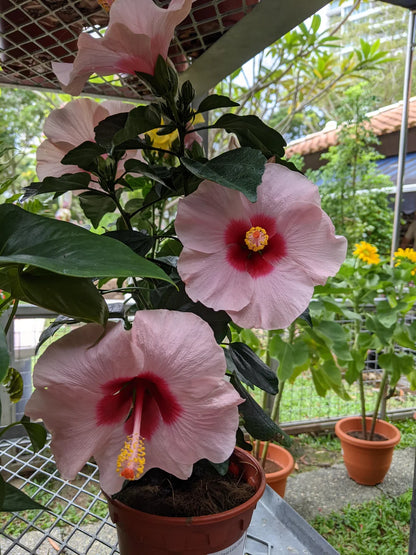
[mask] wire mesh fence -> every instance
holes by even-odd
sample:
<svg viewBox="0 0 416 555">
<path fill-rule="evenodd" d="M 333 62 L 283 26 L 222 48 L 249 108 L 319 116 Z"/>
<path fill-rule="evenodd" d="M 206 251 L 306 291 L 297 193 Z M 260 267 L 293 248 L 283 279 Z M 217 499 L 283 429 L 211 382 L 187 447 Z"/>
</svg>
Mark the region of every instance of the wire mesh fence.
<svg viewBox="0 0 416 555">
<path fill-rule="evenodd" d="M 280 409 L 280 422 L 285 425 L 291 426 L 295 423 L 300 425 L 306 422 L 319 422 L 351 415 L 359 414 L 360 410 L 359 390 L 357 384 L 352 384 L 348 389 L 350 400 L 341 399 L 334 391 L 328 391 L 324 398 L 319 396 L 314 386 L 311 371 L 305 371 L 292 383 L 286 383 Z M 15 407 L 15 420 L 19 419 L 23 414 L 25 404 L 32 391 L 32 372 L 34 364 L 38 355 L 35 351 L 41 331 L 51 323 L 50 315 L 37 313 L 35 318 L 29 318 L 31 311 L 27 311 L 24 318 L 15 318 L 13 347 L 15 367 L 20 371 L 24 380 L 24 394 L 21 401 Z M 407 414 L 416 409 L 416 391 L 412 391 L 406 377 L 402 376 L 398 383 L 396 388 L 386 405 L 389 414 L 399 413 Z M 368 405 L 370 412 L 377 395 L 382 375 L 382 371 L 378 364 L 378 353 L 369 350 L 364 373 L 364 383 Z M 409 323 L 416 318 L 416 312 L 411 312 L 406 316 Z M 63 326 L 56 336 L 61 335 L 69 330 L 71 326 Z M 10 423 L 3 421 L 2 425 Z"/>
</svg>

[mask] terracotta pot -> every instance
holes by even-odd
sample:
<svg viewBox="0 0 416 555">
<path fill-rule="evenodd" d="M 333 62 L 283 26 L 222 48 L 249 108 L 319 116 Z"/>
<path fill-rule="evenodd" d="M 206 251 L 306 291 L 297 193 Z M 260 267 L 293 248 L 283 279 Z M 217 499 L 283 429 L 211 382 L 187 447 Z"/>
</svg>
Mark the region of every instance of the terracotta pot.
<svg viewBox="0 0 416 555">
<path fill-rule="evenodd" d="M 237 464 L 243 470 L 245 481 L 256 488 L 256 492 L 251 499 L 239 506 L 227 511 L 217 514 L 195 517 L 163 517 L 142 512 L 131 508 L 124 504 L 112 499 L 104 493 L 107 500 L 112 521 L 116 524 L 119 543 L 120 555 L 203 555 L 220 553 L 227 548 L 227 553 L 239 555 L 244 553 L 244 537 L 257 503 L 263 494 L 266 482 L 263 470 L 255 458 L 247 452 L 235 447 L 231 460 Z"/>
<path fill-rule="evenodd" d="M 340 441 L 345 465 L 349 476 L 359 484 L 372 486 L 382 482 L 390 467 L 394 448 L 400 441 L 400 432 L 394 425 L 382 420 L 376 420 L 375 432 L 386 437 L 386 441 L 372 441 L 360 439 L 348 435 L 348 431 L 362 431 L 361 417 L 350 417 L 342 419 L 336 423 L 335 432 Z M 366 417 L 366 428 L 369 432 L 371 428 L 371 418 Z"/>
<path fill-rule="evenodd" d="M 286 485 L 288 476 L 291 474 L 294 468 L 294 460 L 290 452 L 284 448 L 278 445 L 270 443 L 267 452 L 267 460 L 272 461 L 280 467 L 280 470 L 273 472 L 266 472 L 266 483 L 277 493 L 283 498 L 285 493 Z M 260 444 L 260 457 L 263 449 L 263 443 Z"/>
</svg>

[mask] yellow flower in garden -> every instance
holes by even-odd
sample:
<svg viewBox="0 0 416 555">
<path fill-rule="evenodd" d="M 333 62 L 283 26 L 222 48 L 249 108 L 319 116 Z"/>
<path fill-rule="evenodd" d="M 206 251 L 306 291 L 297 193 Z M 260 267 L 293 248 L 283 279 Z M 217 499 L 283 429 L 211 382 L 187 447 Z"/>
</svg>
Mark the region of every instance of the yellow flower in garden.
<svg viewBox="0 0 416 555">
<path fill-rule="evenodd" d="M 412 248 L 408 248 L 404 249 L 400 248 L 396 251 L 395 250 L 394 256 L 395 260 L 397 260 L 396 266 L 400 264 L 400 259 L 405 259 L 411 262 L 412 262 L 416 263 L 416 250 L 415 252 Z"/>
<path fill-rule="evenodd" d="M 178 138 L 178 131 L 176 130 L 171 133 L 164 135 L 159 135 L 158 132 L 161 128 L 156 128 L 146 132 L 146 134 L 150 139 L 153 147 L 168 150 L 172 147 L 173 142 Z M 161 122 L 162 126 L 164 124 L 164 120 L 162 118 Z"/>
<path fill-rule="evenodd" d="M 416 263 L 416 251 L 411 248 L 408 248 L 404 249 L 400 248 L 394 253 L 395 267 L 400 266 L 401 260 L 404 260 L 412 263 Z M 416 266 L 411 272 L 412 276 L 416 274 Z"/>
<path fill-rule="evenodd" d="M 153 147 L 163 149 L 170 150 L 174 142 L 178 137 L 178 131 L 176 130 L 171 133 L 164 135 L 159 135 L 158 132 L 160 128 L 155 128 L 145 133 L 149 136 Z M 185 147 L 190 148 L 192 144 L 195 140 L 201 144 L 202 140 L 196 132 L 191 132 L 193 133 L 188 133 L 185 137 Z M 192 130 L 193 124 L 204 123 L 204 118 L 201 113 L 194 114 L 193 121 L 188 122 L 187 127 L 188 130 Z M 164 122 L 162 117 L 161 123 L 163 126 Z"/>
<path fill-rule="evenodd" d="M 378 249 L 373 245 L 364 241 L 360 241 L 362 242 L 355 244 L 355 250 L 352 254 L 357 257 L 361 260 L 369 264 L 377 264 L 381 261 L 378 253 Z"/>
</svg>

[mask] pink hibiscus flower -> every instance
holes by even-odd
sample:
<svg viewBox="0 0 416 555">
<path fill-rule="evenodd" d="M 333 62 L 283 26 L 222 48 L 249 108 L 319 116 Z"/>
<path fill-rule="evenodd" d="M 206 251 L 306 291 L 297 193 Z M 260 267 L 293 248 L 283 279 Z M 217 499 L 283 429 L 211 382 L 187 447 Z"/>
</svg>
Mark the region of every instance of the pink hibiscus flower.
<svg viewBox="0 0 416 555">
<path fill-rule="evenodd" d="M 51 345 L 40 358 L 34 370 L 34 391 L 26 406 L 25 413 L 33 419 L 42 419 L 52 435 L 51 447 L 61 474 L 66 479 L 73 479 L 90 457 L 94 457 L 99 467 L 101 488 L 109 494 L 119 491 L 125 479 L 135 479 L 152 467 L 158 467 L 183 479 L 190 477 L 193 463 L 203 458 L 219 463 L 227 459 L 233 451 L 238 423 L 238 405 L 242 400 L 228 381 L 224 380 L 226 366 L 223 351 L 216 343 L 210 326 L 194 314 L 161 310 L 137 311 L 132 329 L 127 332 L 121 323 L 108 325 L 102 338 L 103 329 L 95 324 L 89 324 L 73 331 Z"/>
<path fill-rule="evenodd" d="M 252 204 L 243 194 L 208 181 L 202 182 L 196 191 L 180 201 L 175 225 L 177 233 L 184 247 L 178 261 L 178 270 L 190 298 L 216 310 L 225 310 L 237 325 L 248 328 L 278 329 L 286 327 L 307 308 L 315 285 L 324 284 L 329 276 L 337 272 L 346 255 L 347 242 L 345 238 L 334 234 L 334 228 L 327 214 L 321 209 L 318 188 L 303 176 L 280 165 L 268 163 L 258 190 L 258 201 Z"/>
<path fill-rule="evenodd" d="M 53 110 L 46 119 L 43 131 L 47 138 L 41 144 L 37 150 L 37 174 L 40 181 L 49 176 L 58 177 L 66 173 L 73 173 L 84 171 L 77 166 L 61 164 L 62 158 L 72 149 L 86 141 L 95 141 L 94 129 L 99 122 L 111 115 L 123 112 L 128 112 L 134 108 L 134 104 L 128 104 L 118 101 L 107 101 L 100 103 L 88 98 L 80 98 L 70 102 L 61 108 Z M 129 151 L 123 159 L 118 162 L 117 178 L 124 172 L 124 162 L 131 157 L 142 160 L 141 151 Z M 98 188 L 97 183 L 91 182 L 90 187 Z"/>
<path fill-rule="evenodd" d="M 103 76 L 111 75 L 115 73 L 134 74 L 138 71 L 153 74 L 155 65 L 159 54 L 166 59 L 175 28 L 190 12 L 192 0 L 172 0 L 167 9 L 160 8 L 151 0 L 115 0 L 110 9 L 109 24 L 104 36 L 100 38 L 93 38 L 89 33 L 82 33 L 78 40 L 78 52 L 74 63 L 52 63 L 53 70 L 61 83 L 63 91 L 73 95 L 79 95 L 88 78 L 94 73 Z"/>
</svg>

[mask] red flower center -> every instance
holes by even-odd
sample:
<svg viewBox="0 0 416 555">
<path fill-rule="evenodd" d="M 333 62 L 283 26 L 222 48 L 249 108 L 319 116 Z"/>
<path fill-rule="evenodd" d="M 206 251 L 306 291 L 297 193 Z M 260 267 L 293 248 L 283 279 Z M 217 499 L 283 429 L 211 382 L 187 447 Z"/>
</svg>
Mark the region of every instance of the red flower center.
<svg viewBox="0 0 416 555">
<path fill-rule="evenodd" d="M 232 220 L 228 225 L 225 232 L 226 253 L 227 261 L 237 270 L 243 272 L 248 272 L 254 279 L 268 274 L 272 272 L 277 262 L 286 255 L 287 250 L 285 241 L 282 235 L 277 232 L 274 218 L 259 214 L 250 218 L 250 226 L 246 221 L 238 220 Z"/>
<path fill-rule="evenodd" d="M 137 409 L 141 410 L 141 436 L 149 440 L 162 421 L 168 425 L 173 424 L 181 414 L 182 408 L 170 390 L 168 385 L 164 379 L 150 372 L 145 372 L 134 378 L 119 378 L 108 382 L 102 385 L 103 396 L 96 408 L 97 425 L 110 425 L 125 421 L 125 430 L 128 435 L 132 433 Z M 136 403 L 136 399 L 142 399 L 141 407 Z"/>
<path fill-rule="evenodd" d="M 182 408 L 170 390 L 165 380 L 149 371 L 132 378 L 121 378 L 109 381 L 101 386 L 103 396 L 96 406 L 96 419 L 98 425 L 113 425 L 123 421 L 126 434 L 126 442 L 119 456 L 117 464 L 117 471 L 125 478 L 130 480 L 137 479 L 143 472 L 145 460 L 145 453 L 144 440 L 149 440 L 162 422 L 167 425 L 173 424 L 181 414 Z"/>
</svg>

